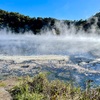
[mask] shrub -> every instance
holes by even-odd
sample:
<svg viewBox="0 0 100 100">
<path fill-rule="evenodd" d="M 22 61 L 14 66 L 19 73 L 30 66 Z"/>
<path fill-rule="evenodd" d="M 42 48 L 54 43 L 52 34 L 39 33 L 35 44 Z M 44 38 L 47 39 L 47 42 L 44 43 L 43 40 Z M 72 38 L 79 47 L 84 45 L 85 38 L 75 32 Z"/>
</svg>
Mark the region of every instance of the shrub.
<svg viewBox="0 0 100 100">
<path fill-rule="evenodd" d="M 83 92 L 80 87 L 75 87 L 71 84 L 73 83 L 66 83 L 62 81 L 58 80 L 54 80 L 50 81 L 47 79 L 46 74 L 41 73 L 32 79 L 28 78 L 30 77 L 24 79 L 18 86 L 16 86 L 10 90 L 10 92 L 13 98 L 13 100 L 100 100 L 100 90 L 99 86 L 97 89 L 88 89 L 88 92 L 84 90 Z"/>
</svg>

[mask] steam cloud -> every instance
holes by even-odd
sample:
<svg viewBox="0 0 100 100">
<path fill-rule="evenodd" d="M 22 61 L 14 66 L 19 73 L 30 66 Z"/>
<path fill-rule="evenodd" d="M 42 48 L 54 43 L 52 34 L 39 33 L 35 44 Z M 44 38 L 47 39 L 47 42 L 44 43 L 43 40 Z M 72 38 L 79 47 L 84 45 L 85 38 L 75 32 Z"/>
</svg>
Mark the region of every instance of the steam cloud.
<svg viewBox="0 0 100 100">
<path fill-rule="evenodd" d="M 96 20 L 93 26 L 87 31 L 91 33 L 91 34 L 86 33 L 81 27 L 81 29 L 77 32 L 75 27 L 73 24 L 69 26 L 71 27 L 69 29 L 68 26 L 63 23 L 63 21 L 55 23 L 56 28 L 58 28 L 61 34 L 62 35 L 58 35 L 60 36 L 55 35 L 55 31 L 54 29 L 52 30 L 47 29 L 45 30 L 41 30 L 41 34 L 43 35 L 34 35 L 30 33 L 32 32 L 26 33 L 23 35 L 21 34 L 17 35 L 13 34 L 10 32 L 6 32 L 6 30 L 1 30 L 0 33 L 0 54 L 3 55 L 38 55 L 47 55 L 51 54 L 58 55 L 76 55 L 81 56 L 98 57 L 96 56 L 100 57 L 100 53 L 99 49 L 100 45 L 100 37 L 95 33 L 100 31 L 99 28 L 97 31 L 96 28 L 96 24 L 98 20 L 96 18 Z M 76 31 L 77 33 L 76 35 Z"/>
</svg>

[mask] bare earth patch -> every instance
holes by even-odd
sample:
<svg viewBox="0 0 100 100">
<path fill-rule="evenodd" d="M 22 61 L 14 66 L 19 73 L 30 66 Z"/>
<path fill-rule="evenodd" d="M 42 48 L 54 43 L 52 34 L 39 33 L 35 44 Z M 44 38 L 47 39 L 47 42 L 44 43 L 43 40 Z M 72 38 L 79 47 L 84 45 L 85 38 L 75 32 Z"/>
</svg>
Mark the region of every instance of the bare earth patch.
<svg viewBox="0 0 100 100">
<path fill-rule="evenodd" d="M 0 80 L 0 83 L 4 85 L 0 86 L 0 100 L 12 100 L 12 98 L 8 91 L 10 89 L 16 85 L 17 83 L 17 78 L 9 78 L 5 80 Z"/>
</svg>

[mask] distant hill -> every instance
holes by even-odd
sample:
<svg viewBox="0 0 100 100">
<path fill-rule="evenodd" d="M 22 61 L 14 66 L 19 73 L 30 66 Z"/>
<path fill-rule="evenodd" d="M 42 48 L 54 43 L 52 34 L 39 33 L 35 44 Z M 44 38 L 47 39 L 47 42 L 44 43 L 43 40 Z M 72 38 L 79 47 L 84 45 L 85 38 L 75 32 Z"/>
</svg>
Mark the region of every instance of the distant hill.
<svg viewBox="0 0 100 100">
<path fill-rule="evenodd" d="M 26 32 L 30 32 L 30 31 L 34 34 L 41 34 L 40 31 L 46 28 L 48 28 L 50 30 L 54 29 L 56 34 L 60 34 L 59 30 L 55 25 L 56 22 L 58 22 L 62 21 L 54 18 L 43 18 L 39 17 L 35 18 L 36 17 L 30 18 L 29 16 L 25 16 L 21 14 L 15 12 L 11 12 L 5 11 L 0 9 L 0 30 L 3 29 L 7 28 L 6 29 L 7 31 L 11 31 L 12 33 L 16 33 L 16 34 L 20 33 L 24 34 Z M 68 25 L 68 27 L 69 29 L 72 23 L 75 27 L 77 31 L 81 29 L 87 32 L 88 32 L 88 31 L 94 24 L 95 28 L 100 29 L 100 13 L 98 13 L 96 14 L 90 18 L 86 20 L 82 20 L 82 19 L 77 21 L 63 20 L 61 20 L 65 23 L 64 24 Z M 99 32 L 98 33 L 99 35 Z"/>
</svg>

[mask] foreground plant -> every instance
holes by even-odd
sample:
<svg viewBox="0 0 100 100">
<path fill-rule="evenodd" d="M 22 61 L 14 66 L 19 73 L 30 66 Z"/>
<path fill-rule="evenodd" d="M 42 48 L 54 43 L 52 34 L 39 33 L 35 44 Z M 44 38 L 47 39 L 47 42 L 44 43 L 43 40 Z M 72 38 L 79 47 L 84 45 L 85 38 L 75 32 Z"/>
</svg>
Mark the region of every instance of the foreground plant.
<svg viewBox="0 0 100 100">
<path fill-rule="evenodd" d="M 100 100 L 100 88 L 94 89 L 89 89 L 87 94 L 87 91 L 83 91 L 79 88 L 81 87 L 73 87 L 72 84 L 63 82 L 64 81 L 57 80 L 49 81 L 46 76 L 46 74 L 41 73 L 32 79 L 28 78 L 30 77 L 24 79 L 23 82 L 22 80 L 18 86 L 16 86 L 10 90 L 10 92 L 13 98 L 13 100 Z"/>
</svg>

